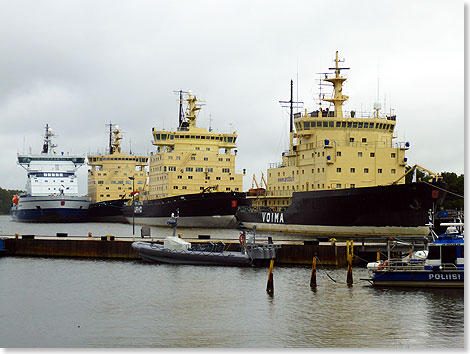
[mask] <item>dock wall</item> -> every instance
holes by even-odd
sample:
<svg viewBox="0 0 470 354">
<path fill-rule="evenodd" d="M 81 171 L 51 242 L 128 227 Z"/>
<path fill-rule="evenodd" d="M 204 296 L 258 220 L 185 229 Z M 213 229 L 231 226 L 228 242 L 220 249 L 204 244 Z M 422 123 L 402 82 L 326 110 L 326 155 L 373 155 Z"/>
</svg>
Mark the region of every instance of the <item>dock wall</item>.
<svg viewBox="0 0 470 354">
<path fill-rule="evenodd" d="M 103 259 L 140 260 L 140 258 L 131 247 L 133 240 L 115 240 L 92 238 L 73 239 L 64 237 L 58 238 L 39 239 L 32 237 L 21 236 L 17 238 L 13 237 L 3 237 L 4 252 L 0 253 L 4 256 L 28 256 L 51 257 L 92 258 Z M 332 266 L 345 267 L 347 263 L 346 258 L 346 247 L 342 245 L 333 245 L 329 243 L 316 245 L 298 243 L 294 244 L 283 244 L 277 252 L 276 259 L 276 264 L 311 265 L 315 255 L 318 260 L 318 264 Z M 376 257 L 377 247 L 365 246 L 355 248 L 355 264 L 365 265 L 367 261 L 374 261 Z M 241 248 L 239 242 L 226 242 L 228 250 L 237 251 Z"/>
</svg>

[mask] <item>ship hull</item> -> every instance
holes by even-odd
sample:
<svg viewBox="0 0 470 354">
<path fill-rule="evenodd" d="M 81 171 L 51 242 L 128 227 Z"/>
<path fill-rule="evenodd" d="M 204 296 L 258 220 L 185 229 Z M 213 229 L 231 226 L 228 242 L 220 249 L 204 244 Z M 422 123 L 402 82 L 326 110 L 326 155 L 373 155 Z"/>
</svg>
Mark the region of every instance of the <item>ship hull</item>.
<svg viewBox="0 0 470 354">
<path fill-rule="evenodd" d="M 123 205 L 130 199 L 115 199 L 117 200 L 112 200 L 95 203 L 90 204 L 87 215 L 88 221 L 101 222 L 127 222 L 127 221 L 123 214 Z"/>
<path fill-rule="evenodd" d="M 90 198 L 86 197 L 80 197 L 60 195 L 61 196 L 20 196 L 18 203 L 13 205 L 10 212 L 12 219 L 16 221 L 27 222 L 83 222 L 87 220 L 87 213 L 90 202 Z"/>
<path fill-rule="evenodd" d="M 438 271 L 438 272 L 422 270 L 423 271 L 387 271 L 381 272 L 379 271 L 375 272 L 373 277 L 371 280 L 374 286 L 397 287 L 430 287 L 453 288 L 464 288 L 464 270 L 446 271 Z"/>
<path fill-rule="evenodd" d="M 238 206 L 248 206 L 249 200 L 246 199 L 245 193 L 231 192 L 217 192 L 215 193 L 205 193 L 191 194 L 153 200 L 139 204 L 134 207 L 130 206 L 124 206 L 124 215 L 129 223 L 135 222 L 136 224 L 152 226 L 167 226 L 167 222 L 171 214 L 179 210 L 178 227 L 220 228 L 236 228 L 239 224 L 235 216 Z"/>
<path fill-rule="evenodd" d="M 446 193 L 431 185 L 423 183 L 406 184 L 348 189 L 304 192 L 294 192 L 292 199 L 292 204 L 283 211 L 249 211 L 241 209 L 236 213 L 237 218 L 245 227 L 262 231 L 276 231 L 340 237 L 377 237 L 400 236 L 423 236 L 429 234 L 429 229 L 426 225 L 429 221 L 429 210 L 436 210 L 442 203 Z M 436 186 L 442 188 L 443 184 Z"/>
</svg>

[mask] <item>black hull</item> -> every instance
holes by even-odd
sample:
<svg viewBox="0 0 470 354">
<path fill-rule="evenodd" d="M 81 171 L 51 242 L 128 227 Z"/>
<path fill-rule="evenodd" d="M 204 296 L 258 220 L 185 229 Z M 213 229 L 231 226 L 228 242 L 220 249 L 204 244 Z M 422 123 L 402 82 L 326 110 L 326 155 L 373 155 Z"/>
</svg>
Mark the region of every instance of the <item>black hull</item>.
<svg viewBox="0 0 470 354">
<path fill-rule="evenodd" d="M 439 183 L 434 186 L 424 183 L 407 184 L 348 189 L 304 192 L 294 192 L 292 200 L 292 204 L 283 211 L 247 211 L 242 208 L 236 213 L 237 218 L 245 227 L 252 228 L 256 225 L 257 230 L 291 232 L 332 236 L 347 237 L 356 236 L 360 237 L 375 236 L 423 236 L 429 234 L 429 228 L 425 225 L 429 223 L 429 210 L 437 210 L 442 203 L 446 193 L 441 188 L 445 187 L 444 183 Z"/>
<path fill-rule="evenodd" d="M 217 192 L 215 193 L 202 193 L 177 196 L 148 201 L 141 204 L 136 204 L 134 209 L 135 211 L 134 216 L 132 206 L 124 206 L 123 213 L 128 222 L 132 223 L 134 218 L 136 224 L 155 226 L 167 226 L 167 222 L 171 215 L 179 209 L 178 227 L 230 228 L 235 228 L 239 224 L 235 216 L 238 207 L 244 207 L 249 206 L 250 201 L 246 198 L 246 193 L 232 192 Z"/>
<path fill-rule="evenodd" d="M 130 199 L 119 199 L 115 200 L 112 200 L 95 203 L 90 204 L 88 211 L 88 221 L 105 222 L 127 222 L 126 218 L 123 215 L 123 205 Z"/>
</svg>

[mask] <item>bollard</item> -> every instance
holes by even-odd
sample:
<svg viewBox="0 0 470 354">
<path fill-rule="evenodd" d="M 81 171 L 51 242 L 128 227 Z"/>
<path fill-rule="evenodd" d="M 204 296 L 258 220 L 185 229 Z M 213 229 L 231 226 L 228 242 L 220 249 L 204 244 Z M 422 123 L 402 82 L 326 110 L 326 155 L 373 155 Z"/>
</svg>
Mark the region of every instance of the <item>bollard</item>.
<svg viewBox="0 0 470 354">
<path fill-rule="evenodd" d="M 348 285 L 352 285 L 353 283 L 352 268 L 353 252 L 353 242 L 352 240 L 350 241 L 346 241 L 347 249 L 347 261 L 348 265 L 347 276 L 347 283 Z"/>
<path fill-rule="evenodd" d="M 88 232 L 88 237 L 91 238 L 92 236 L 92 232 Z"/>
<path fill-rule="evenodd" d="M 317 259 L 316 254 L 313 258 L 313 261 L 311 275 L 310 285 L 313 289 L 314 288 L 317 286 L 316 279 L 316 269 Z"/>
<path fill-rule="evenodd" d="M 269 270 L 269 274 L 268 279 L 267 286 L 266 290 L 268 294 L 272 295 L 274 291 L 273 278 L 273 274 L 274 258 L 271 258 Z"/>
</svg>

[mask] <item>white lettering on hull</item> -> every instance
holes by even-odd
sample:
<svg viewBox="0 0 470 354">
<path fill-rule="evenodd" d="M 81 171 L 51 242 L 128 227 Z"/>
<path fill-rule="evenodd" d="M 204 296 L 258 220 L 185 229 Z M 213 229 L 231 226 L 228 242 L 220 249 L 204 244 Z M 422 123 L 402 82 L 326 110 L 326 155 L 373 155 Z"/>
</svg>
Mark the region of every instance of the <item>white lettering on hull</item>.
<svg viewBox="0 0 470 354">
<path fill-rule="evenodd" d="M 429 274 L 429 280 L 461 280 L 461 274 Z"/>
<path fill-rule="evenodd" d="M 262 222 L 265 223 L 284 223 L 284 220 L 283 213 L 263 212 L 262 213 Z"/>
</svg>

